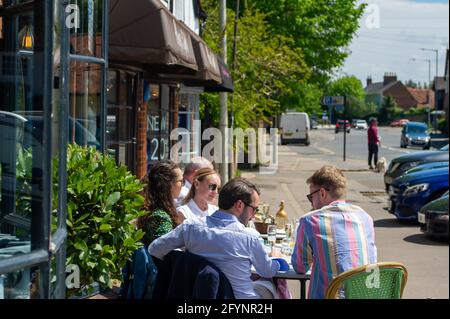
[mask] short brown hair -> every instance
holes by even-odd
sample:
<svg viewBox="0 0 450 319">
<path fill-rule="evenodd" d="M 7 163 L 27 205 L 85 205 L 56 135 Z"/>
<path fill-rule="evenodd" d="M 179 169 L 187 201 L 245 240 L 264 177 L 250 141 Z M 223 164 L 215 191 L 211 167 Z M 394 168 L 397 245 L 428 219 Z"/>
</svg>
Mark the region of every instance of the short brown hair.
<svg viewBox="0 0 450 319">
<path fill-rule="evenodd" d="M 342 172 L 334 166 L 324 166 L 313 174 L 305 183 L 310 184 L 327 189 L 333 197 L 340 198 L 344 198 L 347 194 L 347 182 L 346 178 Z"/>
<path fill-rule="evenodd" d="M 234 178 L 227 183 L 222 189 L 219 194 L 219 199 L 218 203 L 221 210 L 227 210 L 231 209 L 236 202 L 240 200 L 247 204 L 247 205 L 251 203 L 253 193 L 255 192 L 260 196 L 260 191 L 258 187 L 244 178 Z"/>
</svg>

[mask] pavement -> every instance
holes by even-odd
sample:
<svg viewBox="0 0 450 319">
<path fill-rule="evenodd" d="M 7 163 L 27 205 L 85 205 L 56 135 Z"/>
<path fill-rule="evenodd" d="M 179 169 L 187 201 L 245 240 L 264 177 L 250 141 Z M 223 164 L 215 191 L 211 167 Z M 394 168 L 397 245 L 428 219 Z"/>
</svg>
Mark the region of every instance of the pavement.
<svg viewBox="0 0 450 319">
<path fill-rule="evenodd" d="M 332 144 L 336 135 L 324 130 L 313 131 L 312 143 L 310 147 L 292 145 L 284 146 L 279 146 L 279 164 L 278 171 L 273 175 L 262 175 L 254 171 L 243 171 L 241 176 L 249 179 L 261 188 L 261 201 L 270 204 L 270 214 L 275 215 L 281 201 L 285 201 L 285 209 L 290 219 L 297 219 L 311 210 L 310 204 L 306 197 L 309 192 L 309 187 L 305 182 L 315 171 L 325 165 L 334 165 L 343 170 L 348 180 L 348 201 L 360 206 L 371 215 L 374 220 L 378 253 L 378 261 L 394 261 L 404 263 L 407 267 L 409 274 L 408 283 L 405 290 L 404 298 L 417 298 L 421 299 L 434 298 L 449 299 L 449 255 L 448 242 L 437 242 L 429 239 L 422 234 L 417 223 L 400 223 L 386 209 L 387 196 L 384 189 L 383 174 L 367 169 L 366 154 L 361 154 L 360 158 L 350 158 L 344 163 L 341 156 L 327 146 L 327 142 Z M 287 281 L 294 298 L 299 298 L 299 284 L 294 281 Z"/>
</svg>

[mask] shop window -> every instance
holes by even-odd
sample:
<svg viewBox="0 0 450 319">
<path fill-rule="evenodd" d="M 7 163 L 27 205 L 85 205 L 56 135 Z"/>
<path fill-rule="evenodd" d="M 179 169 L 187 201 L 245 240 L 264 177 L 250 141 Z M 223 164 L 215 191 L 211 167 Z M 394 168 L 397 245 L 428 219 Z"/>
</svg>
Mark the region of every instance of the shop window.
<svg viewBox="0 0 450 319">
<path fill-rule="evenodd" d="M 116 159 L 117 164 L 126 165 L 132 171 L 134 171 L 135 159 L 135 115 L 137 74 L 123 71 L 108 71 L 108 84 L 107 88 L 108 98 L 106 133 L 107 152 Z"/>
<path fill-rule="evenodd" d="M 72 62 L 70 66 L 70 93 L 69 142 L 95 147 L 100 150 L 100 145 L 101 107 L 102 71 L 101 66 L 93 63 L 76 62 Z"/>
<path fill-rule="evenodd" d="M 190 141 L 189 149 L 186 150 L 190 157 L 194 157 L 199 156 L 199 150 L 194 150 L 195 142 L 194 144 L 195 139 L 200 138 L 194 133 L 195 128 L 194 124 L 196 120 L 199 120 L 199 95 L 194 93 L 180 93 L 180 103 L 178 117 L 178 127 L 186 129 L 190 133 L 186 133 L 187 137 L 183 137 Z M 180 152 L 179 156 L 182 158 L 186 155 Z"/>
<path fill-rule="evenodd" d="M 72 14 L 73 18 L 71 22 L 73 25 L 70 29 L 70 44 L 71 53 L 74 54 L 88 56 L 92 56 L 102 58 L 102 36 L 103 18 L 102 14 L 103 0 L 70 0 L 73 9 Z"/>
<path fill-rule="evenodd" d="M 38 279 L 38 271 L 35 269 L 22 269 L 6 274 L 0 274 L 0 300 L 5 299 L 33 299 L 39 297 L 38 284 L 37 277 Z"/>
<path fill-rule="evenodd" d="M 32 201 L 42 201 L 43 194 L 33 188 L 33 172 L 39 172 L 43 170 L 35 159 L 39 157 L 42 151 L 43 129 L 43 116 L 42 111 L 34 110 L 33 97 L 34 56 L 32 51 L 34 47 L 33 28 L 33 14 L 25 12 L 19 16 L 10 15 L 1 18 L 0 59 L 0 208 L 0 260 L 19 254 L 31 252 L 31 238 L 33 214 Z M 24 51 L 25 47 L 28 51 Z"/>
<path fill-rule="evenodd" d="M 148 103 L 147 124 L 147 145 L 148 161 L 150 164 L 158 161 L 170 159 L 170 135 L 173 125 L 173 111 L 171 107 L 172 104 L 171 93 L 173 89 L 166 85 L 149 85 L 150 95 L 150 99 Z"/>
</svg>

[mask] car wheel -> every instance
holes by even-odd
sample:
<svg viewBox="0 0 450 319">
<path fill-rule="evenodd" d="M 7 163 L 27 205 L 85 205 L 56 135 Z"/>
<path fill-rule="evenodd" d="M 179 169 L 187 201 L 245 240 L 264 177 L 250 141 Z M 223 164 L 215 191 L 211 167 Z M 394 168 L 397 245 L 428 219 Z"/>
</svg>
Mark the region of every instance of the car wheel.
<svg viewBox="0 0 450 319">
<path fill-rule="evenodd" d="M 286 145 L 286 141 L 282 138 L 281 139 L 281 145 Z"/>
<path fill-rule="evenodd" d="M 430 145 L 428 145 L 424 147 L 423 150 L 430 150 Z"/>
<path fill-rule="evenodd" d="M 310 144 L 310 140 L 308 139 L 305 143 L 306 146 L 309 146 Z"/>
<path fill-rule="evenodd" d="M 336 129 L 335 134 L 338 134 L 338 131 Z"/>
</svg>

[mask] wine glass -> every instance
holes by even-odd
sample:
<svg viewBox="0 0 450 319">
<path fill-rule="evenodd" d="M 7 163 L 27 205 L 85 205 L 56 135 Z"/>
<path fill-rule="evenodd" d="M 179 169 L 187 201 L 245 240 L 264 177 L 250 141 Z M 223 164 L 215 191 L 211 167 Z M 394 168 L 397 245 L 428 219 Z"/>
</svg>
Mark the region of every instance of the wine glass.
<svg viewBox="0 0 450 319">
<path fill-rule="evenodd" d="M 270 246 L 274 246 L 276 243 L 276 232 L 277 230 L 276 225 L 268 225 L 267 231 L 268 241 L 268 242 Z"/>
</svg>

